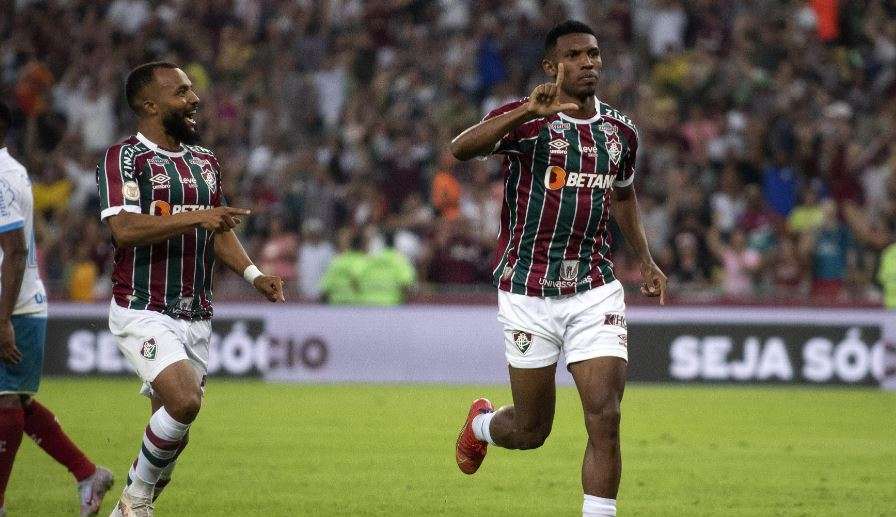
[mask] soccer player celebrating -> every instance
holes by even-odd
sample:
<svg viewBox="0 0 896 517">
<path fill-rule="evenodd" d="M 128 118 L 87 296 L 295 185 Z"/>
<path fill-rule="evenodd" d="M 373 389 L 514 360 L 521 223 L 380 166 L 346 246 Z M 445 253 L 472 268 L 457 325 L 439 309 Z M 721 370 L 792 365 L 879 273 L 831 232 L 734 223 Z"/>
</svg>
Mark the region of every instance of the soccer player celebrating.
<svg viewBox="0 0 896 517">
<path fill-rule="evenodd" d="M 488 399 L 474 400 L 456 445 L 456 461 L 463 473 L 474 474 L 483 460 L 489 444 L 511 449 L 530 449 L 542 446 L 551 429 L 555 404 L 555 368 L 562 350 L 583 404 L 588 439 L 582 468 L 583 516 L 616 515 L 616 499 L 621 473 L 619 433 L 620 407 L 627 371 L 627 333 L 623 287 L 613 274 L 607 225 L 611 214 L 640 259 L 643 278 L 641 292 L 665 303 L 666 277 L 651 258 L 638 210 L 633 184 L 638 132 L 629 119 L 595 97 L 601 63 L 600 51 L 592 28 L 570 20 L 553 28 L 547 35 L 542 69 L 555 81 L 537 86 L 529 97 L 498 108 L 451 141 L 451 152 L 460 160 L 493 154 L 504 154 L 505 196 L 493 279 L 500 292 L 498 318 L 504 327 L 506 355 L 514 404 L 494 411 Z"/>
<path fill-rule="evenodd" d="M 122 352 L 144 382 L 143 393 L 151 398 L 152 413 L 125 489 L 112 516 L 143 517 L 153 516 L 153 502 L 168 481 L 176 459 L 187 443 L 188 430 L 199 412 L 206 378 L 212 315 L 212 280 L 216 259 L 240 274 L 271 302 L 285 302 L 280 278 L 262 274 L 246 254 L 232 228 L 250 211 L 226 206 L 218 160 L 210 150 L 196 145 L 199 99 L 185 73 L 172 63 L 154 62 L 136 67 L 128 76 L 125 89 L 128 104 L 138 117 L 138 133 L 108 149 L 96 172 L 102 211 L 100 218 L 108 223 L 115 245 L 113 295 L 108 322 Z"/>
<path fill-rule="evenodd" d="M 26 169 L 10 155 L 2 143 L 12 120 L 10 110 L 0 103 L 0 262 L 0 374 L 0 517 L 5 517 L 4 494 L 23 433 L 32 438 L 39 447 L 70 471 L 76 480 L 80 501 L 80 516 L 96 515 L 105 494 L 113 483 L 112 473 L 106 468 L 95 466 L 67 436 L 51 411 L 33 398 L 38 389 L 41 375 L 47 320 L 46 294 L 38 272 L 33 219 L 33 200 L 30 181 Z"/>
</svg>

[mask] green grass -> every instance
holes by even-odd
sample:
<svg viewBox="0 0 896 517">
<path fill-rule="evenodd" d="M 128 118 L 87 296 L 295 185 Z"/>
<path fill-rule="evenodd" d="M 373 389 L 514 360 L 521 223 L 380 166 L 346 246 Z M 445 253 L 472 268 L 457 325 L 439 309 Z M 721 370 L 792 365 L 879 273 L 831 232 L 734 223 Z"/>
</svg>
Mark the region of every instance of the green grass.
<svg viewBox="0 0 896 517">
<path fill-rule="evenodd" d="M 486 394 L 498 405 L 511 400 L 508 387 L 382 386 L 308 386 L 213 380 L 202 413 L 191 431 L 191 442 L 175 472 L 174 481 L 156 506 L 159 516 L 296 516 L 377 515 L 410 517 L 436 515 L 497 516 L 580 516 L 581 498 L 579 472 L 585 437 L 578 399 L 573 389 L 560 389 L 554 431 L 543 449 L 521 452 L 493 448 L 478 475 L 464 476 L 454 466 L 453 449 L 456 432 L 472 398 Z M 896 515 L 896 395 L 868 390 L 709 387 L 705 388 L 629 385 L 623 407 L 623 479 L 619 499 L 620 515 L 668 516 L 743 516 Z M 137 395 L 136 380 L 82 380 L 44 379 L 39 398 L 56 412 L 66 430 L 96 461 L 114 469 L 118 480 L 100 515 L 109 514 L 148 418 L 148 402 Z M 26 439 L 20 451 L 6 498 L 9 517 L 76 515 L 73 483 L 67 472 Z"/>
</svg>

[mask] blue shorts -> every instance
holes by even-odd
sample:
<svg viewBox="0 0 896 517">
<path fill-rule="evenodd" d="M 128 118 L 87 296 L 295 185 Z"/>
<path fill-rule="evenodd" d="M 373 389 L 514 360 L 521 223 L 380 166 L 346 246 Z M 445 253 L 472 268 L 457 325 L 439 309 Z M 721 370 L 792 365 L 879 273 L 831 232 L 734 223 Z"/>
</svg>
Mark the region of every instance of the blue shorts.
<svg viewBox="0 0 896 517">
<path fill-rule="evenodd" d="M 22 354 L 22 360 L 17 364 L 10 364 L 0 360 L 0 394 L 35 394 L 38 390 L 41 376 L 46 335 L 47 319 L 45 315 L 27 315 L 17 316 L 13 315 L 11 321 L 14 329 L 16 345 Z"/>
</svg>

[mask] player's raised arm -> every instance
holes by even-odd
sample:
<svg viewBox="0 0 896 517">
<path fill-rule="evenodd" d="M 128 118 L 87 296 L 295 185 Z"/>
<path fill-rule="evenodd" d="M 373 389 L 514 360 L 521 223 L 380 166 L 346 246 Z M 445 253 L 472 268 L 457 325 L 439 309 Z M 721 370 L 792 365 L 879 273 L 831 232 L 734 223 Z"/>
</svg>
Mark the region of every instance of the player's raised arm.
<svg viewBox="0 0 896 517">
<path fill-rule="evenodd" d="M 488 155 L 503 137 L 522 124 L 535 119 L 552 115 L 562 111 L 570 111 L 580 109 L 576 103 L 560 103 L 558 94 L 565 75 L 564 66 L 561 62 L 558 67 L 555 81 L 537 86 L 530 95 L 528 102 L 506 113 L 484 120 L 469 128 L 453 139 L 450 145 L 450 151 L 457 159 L 463 161 L 476 157 Z"/>
<path fill-rule="evenodd" d="M 178 236 L 199 227 L 203 228 L 209 231 L 222 231 L 229 230 L 239 224 L 241 216 L 249 215 L 251 210 L 223 206 L 204 210 L 185 212 L 162 217 L 123 211 L 106 219 L 116 243 L 120 246 L 142 246 L 164 241 L 170 238 Z"/>
</svg>

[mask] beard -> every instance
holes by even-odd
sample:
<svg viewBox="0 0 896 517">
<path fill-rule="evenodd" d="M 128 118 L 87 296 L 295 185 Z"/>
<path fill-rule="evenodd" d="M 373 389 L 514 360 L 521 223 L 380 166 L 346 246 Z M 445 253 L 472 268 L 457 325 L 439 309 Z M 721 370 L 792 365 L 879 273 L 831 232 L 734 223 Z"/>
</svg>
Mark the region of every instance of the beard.
<svg viewBox="0 0 896 517">
<path fill-rule="evenodd" d="M 171 111 L 164 116 L 162 120 L 163 127 L 167 134 L 179 142 L 190 145 L 199 143 L 200 139 L 200 135 L 196 129 L 190 126 L 186 120 L 187 116 L 187 111 Z"/>
</svg>

